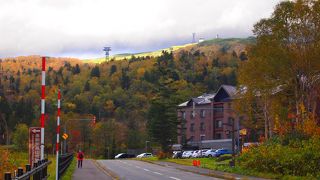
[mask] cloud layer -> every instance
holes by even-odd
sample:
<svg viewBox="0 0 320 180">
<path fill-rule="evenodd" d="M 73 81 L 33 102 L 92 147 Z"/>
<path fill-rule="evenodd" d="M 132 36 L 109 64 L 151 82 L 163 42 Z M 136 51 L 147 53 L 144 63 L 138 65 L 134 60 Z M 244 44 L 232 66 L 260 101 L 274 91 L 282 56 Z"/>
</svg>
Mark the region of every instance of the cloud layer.
<svg viewBox="0 0 320 180">
<path fill-rule="evenodd" d="M 122 52 L 130 52 L 147 51 L 182 43 L 189 43 L 192 39 L 192 33 L 195 32 L 198 38 L 202 37 L 207 39 L 215 37 L 217 33 L 222 37 L 244 37 L 252 35 L 252 27 L 260 18 L 270 17 L 275 5 L 281 0 L 174 0 L 53 0 L 0 0 L 0 57 L 36 54 L 54 56 L 71 56 L 83 58 L 103 56 L 102 46 L 112 46 L 113 53 Z"/>
</svg>

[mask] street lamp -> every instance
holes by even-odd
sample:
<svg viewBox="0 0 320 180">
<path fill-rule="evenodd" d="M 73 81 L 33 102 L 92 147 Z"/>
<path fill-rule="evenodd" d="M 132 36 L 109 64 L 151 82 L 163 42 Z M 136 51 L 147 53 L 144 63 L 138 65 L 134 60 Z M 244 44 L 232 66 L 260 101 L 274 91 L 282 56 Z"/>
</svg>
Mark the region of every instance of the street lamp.
<svg viewBox="0 0 320 180">
<path fill-rule="evenodd" d="M 231 133 L 232 139 L 232 161 L 230 161 L 230 166 L 234 167 L 235 165 L 235 142 L 234 138 L 235 138 L 234 134 L 236 130 L 235 129 L 235 122 L 234 118 L 228 118 L 231 120 L 231 124 L 229 123 L 223 123 L 223 125 L 230 126 L 232 127 Z M 228 136 L 230 132 L 230 131 L 228 129 L 226 132 Z"/>
</svg>

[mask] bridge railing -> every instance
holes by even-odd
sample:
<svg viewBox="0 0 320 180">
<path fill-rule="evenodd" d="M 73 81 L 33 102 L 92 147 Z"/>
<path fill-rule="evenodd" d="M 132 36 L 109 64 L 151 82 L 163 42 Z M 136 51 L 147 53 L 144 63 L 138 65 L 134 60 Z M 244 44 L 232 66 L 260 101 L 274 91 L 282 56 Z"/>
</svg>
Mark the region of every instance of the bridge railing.
<svg viewBox="0 0 320 180">
<path fill-rule="evenodd" d="M 34 180 L 43 180 L 48 178 L 47 168 L 50 163 L 51 165 L 51 161 L 48 161 L 48 159 L 43 159 L 45 160 L 41 160 L 36 163 L 33 164 L 33 168 L 32 169 L 30 164 L 25 165 L 26 172 L 25 170 L 25 173 L 22 167 L 19 167 L 17 171 L 13 174 L 10 172 L 6 172 L 4 175 L 4 180 L 30 180 L 31 178 Z"/>
<path fill-rule="evenodd" d="M 69 153 L 67 154 L 63 154 L 59 156 L 59 180 L 60 178 L 63 174 L 67 168 L 68 168 L 71 163 L 73 159 L 73 153 Z"/>
</svg>

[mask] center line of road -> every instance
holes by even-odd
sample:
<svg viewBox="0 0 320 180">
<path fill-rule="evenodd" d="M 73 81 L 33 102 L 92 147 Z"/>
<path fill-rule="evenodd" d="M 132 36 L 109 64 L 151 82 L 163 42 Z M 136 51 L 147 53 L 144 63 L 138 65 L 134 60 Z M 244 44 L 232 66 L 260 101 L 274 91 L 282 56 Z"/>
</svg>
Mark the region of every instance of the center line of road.
<svg viewBox="0 0 320 180">
<path fill-rule="evenodd" d="M 153 172 L 155 174 L 162 175 L 164 175 L 158 172 Z"/>
<path fill-rule="evenodd" d="M 134 166 L 137 168 L 142 168 L 139 166 Z"/>
<path fill-rule="evenodd" d="M 149 170 L 144 168 L 143 170 L 147 171 L 151 171 Z"/>
<path fill-rule="evenodd" d="M 168 177 L 175 180 L 181 180 L 181 179 L 173 177 Z"/>
</svg>

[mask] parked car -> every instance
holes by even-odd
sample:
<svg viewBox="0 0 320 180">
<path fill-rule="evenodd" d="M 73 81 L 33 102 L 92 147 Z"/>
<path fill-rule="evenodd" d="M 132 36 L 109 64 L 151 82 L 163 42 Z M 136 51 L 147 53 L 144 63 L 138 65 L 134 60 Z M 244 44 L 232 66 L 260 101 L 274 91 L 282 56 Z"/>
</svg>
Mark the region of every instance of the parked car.
<svg viewBox="0 0 320 180">
<path fill-rule="evenodd" d="M 227 149 L 219 149 L 215 151 L 215 157 L 218 157 L 225 154 L 232 154 L 232 151 Z"/>
<path fill-rule="evenodd" d="M 173 158 L 182 158 L 182 154 L 184 154 L 180 151 L 174 151 L 172 157 Z"/>
<path fill-rule="evenodd" d="M 193 151 L 184 151 L 182 155 L 182 158 L 191 158 L 193 153 Z"/>
<path fill-rule="evenodd" d="M 200 151 L 202 151 L 200 155 L 200 157 L 205 157 L 205 152 L 211 149 L 203 149 Z"/>
<path fill-rule="evenodd" d="M 152 157 L 153 156 L 152 153 L 141 153 L 143 154 L 139 154 L 137 157 L 137 158 L 141 158 Z"/>
<path fill-rule="evenodd" d="M 131 158 L 134 158 L 136 156 L 132 154 L 122 153 L 121 153 L 117 155 L 116 154 L 115 159 Z"/>
<path fill-rule="evenodd" d="M 197 151 L 193 151 L 192 156 L 192 158 L 196 158 L 199 157 L 200 153 L 200 150 L 195 150 Z"/>
<path fill-rule="evenodd" d="M 215 154 L 216 149 L 210 149 L 205 152 L 204 153 L 204 157 L 215 157 L 216 152 Z"/>
</svg>

